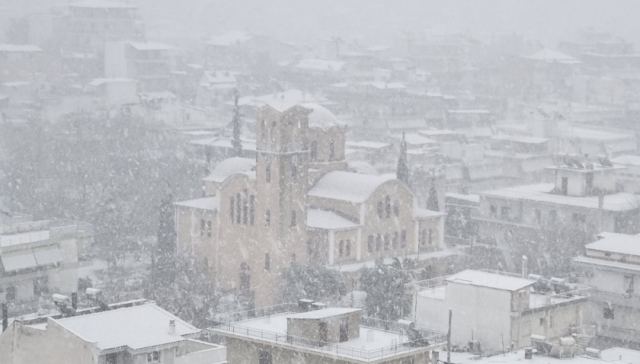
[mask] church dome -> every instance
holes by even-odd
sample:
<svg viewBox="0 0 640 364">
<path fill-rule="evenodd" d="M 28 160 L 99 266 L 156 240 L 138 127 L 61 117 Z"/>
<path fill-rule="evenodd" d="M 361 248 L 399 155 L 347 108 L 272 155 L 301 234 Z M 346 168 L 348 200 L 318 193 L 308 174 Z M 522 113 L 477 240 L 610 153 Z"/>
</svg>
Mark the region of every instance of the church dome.
<svg viewBox="0 0 640 364">
<path fill-rule="evenodd" d="M 309 123 L 309 127 L 314 128 L 328 128 L 336 126 L 344 126 L 344 123 L 340 122 L 332 112 L 326 108 L 318 104 L 314 103 L 305 103 L 300 106 L 311 110 L 308 116 Z"/>
</svg>

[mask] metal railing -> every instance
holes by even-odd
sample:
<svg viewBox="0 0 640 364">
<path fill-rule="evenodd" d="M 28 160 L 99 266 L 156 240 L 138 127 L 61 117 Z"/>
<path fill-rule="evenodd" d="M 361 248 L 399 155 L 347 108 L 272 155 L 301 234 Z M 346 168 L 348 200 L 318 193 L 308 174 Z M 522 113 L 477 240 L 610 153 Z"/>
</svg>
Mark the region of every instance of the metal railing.
<svg viewBox="0 0 640 364">
<path fill-rule="evenodd" d="M 254 310 L 237 311 L 220 315 L 211 328 L 208 329 L 210 333 L 229 334 L 267 341 L 285 346 L 310 349 L 333 355 L 369 360 L 382 358 L 414 351 L 420 351 L 434 346 L 441 345 L 446 341 L 446 336 L 439 332 L 427 330 L 418 330 L 422 335 L 422 339 L 410 341 L 404 333 L 405 327 L 396 322 L 386 321 L 366 316 L 361 318 L 361 326 L 388 334 L 395 334 L 399 338 L 396 343 L 369 350 L 351 346 L 348 342 L 338 343 L 327 342 L 289 335 L 285 333 L 253 328 L 240 321 L 253 318 L 266 319 L 274 315 L 283 315 L 300 312 L 298 304 L 289 303 L 280 305 L 266 307 Z"/>
</svg>

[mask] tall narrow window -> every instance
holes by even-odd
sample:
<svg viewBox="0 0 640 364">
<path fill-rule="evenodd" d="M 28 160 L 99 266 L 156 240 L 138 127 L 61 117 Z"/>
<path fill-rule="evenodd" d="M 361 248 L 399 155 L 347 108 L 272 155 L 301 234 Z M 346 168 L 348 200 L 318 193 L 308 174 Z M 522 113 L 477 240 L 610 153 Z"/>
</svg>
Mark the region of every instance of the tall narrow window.
<svg viewBox="0 0 640 364">
<path fill-rule="evenodd" d="M 381 234 L 377 234 L 376 237 L 376 251 L 380 251 L 382 247 L 382 236 Z"/>
<path fill-rule="evenodd" d="M 428 229 L 428 244 L 431 245 L 433 244 L 433 231 L 432 229 Z"/>
<path fill-rule="evenodd" d="M 368 252 L 371 253 L 373 252 L 374 248 L 374 239 L 373 235 L 368 235 L 367 244 Z"/>
<path fill-rule="evenodd" d="M 384 236 L 384 251 L 389 250 L 390 246 L 390 237 L 388 233 L 385 233 Z"/>
<path fill-rule="evenodd" d="M 397 218 L 399 215 L 399 205 L 398 201 L 395 201 L 393 207 L 394 214 Z"/>
<path fill-rule="evenodd" d="M 250 195 L 249 204 L 249 221 L 250 225 L 254 225 L 255 223 L 255 195 L 251 194 L 253 195 Z"/>
<path fill-rule="evenodd" d="M 335 159 L 335 145 L 334 141 L 330 141 L 329 146 L 329 160 L 331 161 Z"/>
<path fill-rule="evenodd" d="M 201 219 L 200 222 L 200 236 L 204 236 L 205 232 L 205 227 L 206 223 L 204 219 Z"/>
<path fill-rule="evenodd" d="M 207 236 L 207 237 L 211 237 L 212 235 L 212 222 L 213 221 L 209 220 L 206 222 Z"/>
<path fill-rule="evenodd" d="M 232 197 L 230 197 L 230 218 L 232 225 L 235 221 L 235 199 L 232 195 Z"/>
<path fill-rule="evenodd" d="M 340 240 L 339 245 L 339 257 L 342 257 L 344 254 L 344 240 Z"/>
<path fill-rule="evenodd" d="M 351 256 L 351 241 L 349 238 L 346 242 L 346 249 L 345 254 L 347 257 Z"/>
<path fill-rule="evenodd" d="M 407 239 L 406 230 L 402 230 L 401 233 L 400 242 L 401 240 L 401 247 L 404 248 L 406 247 Z"/>
<path fill-rule="evenodd" d="M 266 226 L 270 226 L 271 220 L 271 213 L 269 209 L 268 208 L 265 212 L 265 224 Z"/>
<path fill-rule="evenodd" d="M 271 265 L 270 257 L 269 253 L 265 253 L 264 269 L 268 271 L 270 271 Z"/>
<path fill-rule="evenodd" d="M 291 211 L 291 217 L 290 226 L 293 227 L 297 225 L 296 211 Z"/>
<path fill-rule="evenodd" d="M 236 195 L 236 223 L 239 224 L 241 223 L 242 213 L 242 202 L 241 195 L 242 194 L 238 193 Z"/>
<path fill-rule="evenodd" d="M 316 161 L 317 159 L 318 148 L 317 141 L 312 141 L 310 147 L 310 158 L 312 161 Z"/>
<path fill-rule="evenodd" d="M 391 216 L 391 203 L 390 196 L 387 195 L 385 198 L 385 212 L 386 218 L 390 218 Z"/>
<path fill-rule="evenodd" d="M 383 218 L 384 214 L 384 203 L 381 201 L 380 200 L 377 204 L 377 213 L 379 218 Z"/>
<path fill-rule="evenodd" d="M 268 162 L 265 169 L 265 179 L 267 183 L 270 183 L 271 181 L 271 164 Z"/>
<path fill-rule="evenodd" d="M 419 242 L 420 246 L 424 246 L 426 241 L 426 231 L 423 229 L 422 228 L 419 232 Z"/>
<path fill-rule="evenodd" d="M 248 222 L 249 203 L 248 200 L 248 191 L 245 189 L 243 193 L 243 197 L 242 216 L 242 221 L 245 226 Z"/>
<path fill-rule="evenodd" d="M 261 349 L 258 352 L 258 364 L 272 364 L 272 356 L 271 352 Z"/>
<path fill-rule="evenodd" d="M 392 249 L 394 249 L 394 250 L 398 248 L 398 233 L 397 231 L 393 233 L 392 242 Z"/>
</svg>

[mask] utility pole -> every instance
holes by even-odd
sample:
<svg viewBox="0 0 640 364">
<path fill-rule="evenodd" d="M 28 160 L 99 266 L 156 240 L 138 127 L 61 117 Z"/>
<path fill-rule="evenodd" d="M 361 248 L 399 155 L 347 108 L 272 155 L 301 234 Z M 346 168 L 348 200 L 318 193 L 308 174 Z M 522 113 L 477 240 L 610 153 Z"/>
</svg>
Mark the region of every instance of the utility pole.
<svg viewBox="0 0 640 364">
<path fill-rule="evenodd" d="M 452 315 L 452 311 L 453 310 L 449 309 L 448 323 L 447 342 L 447 364 L 451 364 L 451 337 Z"/>
</svg>

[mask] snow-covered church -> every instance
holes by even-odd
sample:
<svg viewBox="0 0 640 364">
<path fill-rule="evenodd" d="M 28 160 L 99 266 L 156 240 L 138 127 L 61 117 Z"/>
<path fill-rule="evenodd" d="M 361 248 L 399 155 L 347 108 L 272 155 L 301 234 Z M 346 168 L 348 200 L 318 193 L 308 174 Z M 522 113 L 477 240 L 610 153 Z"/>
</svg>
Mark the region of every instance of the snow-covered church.
<svg viewBox="0 0 640 364">
<path fill-rule="evenodd" d="M 413 195 L 407 186 L 392 175 L 367 175 L 349 171 L 345 158 L 345 126 L 327 109 L 317 104 L 271 105 L 260 106 L 257 113 L 256 132 L 257 155 L 255 159 L 234 157 L 220 162 L 204 180 L 205 197 L 176 203 L 177 251 L 197 257 L 207 265 L 212 277 L 221 289 L 237 290 L 249 295 L 257 308 L 276 303 L 281 273 L 293 262 L 301 264 L 320 264 L 338 268 L 373 261 L 378 258 L 407 257 L 443 249 L 444 214 L 418 208 Z"/>
</svg>

